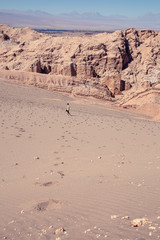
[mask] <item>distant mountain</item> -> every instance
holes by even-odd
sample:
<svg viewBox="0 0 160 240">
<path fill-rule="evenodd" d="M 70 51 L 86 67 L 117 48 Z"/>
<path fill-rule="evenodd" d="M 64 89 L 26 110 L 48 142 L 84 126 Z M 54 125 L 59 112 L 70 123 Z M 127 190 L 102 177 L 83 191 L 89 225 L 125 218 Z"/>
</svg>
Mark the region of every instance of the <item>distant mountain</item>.
<svg viewBox="0 0 160 240">
<path fill-rule="evenodd" d="M 112 30 L 132 28 L 141 29 L 149 29 L 160 30 L 160 14 L 155 14 L 149 13 L 144 16 L 142 16 L 135 18 L 129 18 L 125 16 L 118 15 L 104 16 L 97 12 L 91 13 L 93 12 L 88 12 L 80 14 L 79 12 L 63 13 L 58 15 L 54 15 L 41 11 L 34 11 L 30 10 L 26 11 L 10 10 L 0 10 L 0 24 L 7 24 L 14 27 L 23 27 L 40 28 L 61 29 L 66 30 L 64 29 L 73 30 Z"/>
</svg>

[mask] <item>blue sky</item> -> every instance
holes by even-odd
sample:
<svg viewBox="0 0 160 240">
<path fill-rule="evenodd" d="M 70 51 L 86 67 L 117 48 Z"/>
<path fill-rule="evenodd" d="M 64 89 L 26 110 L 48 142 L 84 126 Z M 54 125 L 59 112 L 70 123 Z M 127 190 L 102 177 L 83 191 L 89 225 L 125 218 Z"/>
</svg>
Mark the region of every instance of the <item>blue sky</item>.
<svg viewBox="0 0 160 240">
<path fill-rule="evenodd" d="M 75 0 L 24 0 L 26 1 L 20 0 L 0 0 L 0 9 L 5 9 L 28 10 L 34 10 L 34 11 L 38 10 L 47 12 L 53 14 L 65 13 L 69 13 L 73 11 L 76 11 L 80 13 L 89 12 L 98 12 L 103 15 L 105 16 L 112 15 L 122 15 L 130 17 L 133 17 L 142 16 L 148 13 L 151 13 L 156 14 L 160 13 L 160 0 L 79 0 L 81 1 Z"/>
</svg>

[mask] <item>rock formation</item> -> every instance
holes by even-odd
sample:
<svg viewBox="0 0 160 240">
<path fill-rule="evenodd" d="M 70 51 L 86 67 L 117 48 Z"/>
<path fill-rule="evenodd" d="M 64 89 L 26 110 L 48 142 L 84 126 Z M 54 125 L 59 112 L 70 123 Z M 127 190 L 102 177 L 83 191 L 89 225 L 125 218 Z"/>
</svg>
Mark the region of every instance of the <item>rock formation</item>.
<svg viewBox="0 0 160 240">
<path fill-rule="evenodd" d="M 139 97 L 146 90 L 149 94 L 159 96 L 154 98 L 157 104 L 160 104 L 160 93 L 159 88 L 155 86 L 160 82 L 160 33 L 150 30 L 140 30 L 130 29 L 123 31 L 117 31 L 113 33 L 106 33 L 89 36 L 77 37 L 54 37 L 50 35 L 40 33 L 28 28 L 12 28 L 6 25 L 0 25 L 0 69 L 2 77 L 13 79 L 52 89 L 54 90 L 71 92 L 77 95 L 91 96 L 109 100 L 113 100 L 118 104 L 125 107 L 133 104 L 133 99 L 137 99 L 137 93 Z M 134 105 L 138 106 L 136 100 Z M 152 90 L 156 88 L 156 93 Z M 24 75 L 27 71 L 28 75 Z M 130 100 L 132 104 L 128 104 Z"/>
</svg>

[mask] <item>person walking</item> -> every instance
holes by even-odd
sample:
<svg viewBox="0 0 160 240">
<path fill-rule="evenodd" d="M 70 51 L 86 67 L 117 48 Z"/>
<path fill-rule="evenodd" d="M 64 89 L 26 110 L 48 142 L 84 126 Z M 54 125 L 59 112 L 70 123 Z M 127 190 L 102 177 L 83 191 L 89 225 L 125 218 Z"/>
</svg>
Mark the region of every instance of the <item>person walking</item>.
<svg viewBox="0 0 160 240">
<path fill-rule="evenodd" d="M 69 103 L 67 103 L 66 110 L 67 114 L 71 116 L 70 111 L 70 107 Z"/>
</svg>

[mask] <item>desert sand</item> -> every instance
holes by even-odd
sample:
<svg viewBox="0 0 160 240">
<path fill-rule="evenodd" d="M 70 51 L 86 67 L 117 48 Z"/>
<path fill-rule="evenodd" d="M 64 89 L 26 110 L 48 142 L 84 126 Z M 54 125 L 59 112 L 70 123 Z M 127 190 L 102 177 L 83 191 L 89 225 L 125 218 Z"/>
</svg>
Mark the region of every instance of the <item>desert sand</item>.
<svg viewBox="0 0 160 240">
<path fill-rule="evenodd" d="M 106 103 L 93 99 L 74 99 L 67 95 L 36 88 L 32 86 L 27 86 L 0 80 L 0 144 L 1 148 L 0 155 L 0 239 L 19 240 L 37 239 L 88 240 L 93 239 L 125 240 L 160 239 L 160 194 L 159 190 L 160 176 L 160 149 L 159 145 L 160 135 L 160 123 L 151 121 L 149 118 L 109 107 Z M 133 227 L 132 220 L 137 219 L 145 219 L 139 227 Z M 65 109 L 67 102 L 70 103 L 72 116 L 67 116 Z"/>
</svg>

